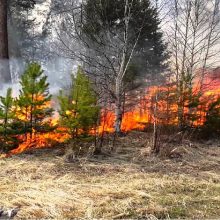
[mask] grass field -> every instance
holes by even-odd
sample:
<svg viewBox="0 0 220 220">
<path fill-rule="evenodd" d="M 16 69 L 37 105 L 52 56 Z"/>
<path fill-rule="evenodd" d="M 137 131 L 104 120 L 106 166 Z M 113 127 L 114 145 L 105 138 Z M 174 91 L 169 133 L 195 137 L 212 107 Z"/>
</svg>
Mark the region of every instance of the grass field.
<svg viewBox="0 0 220 220">
<path fill-rule="evenodd" d="M 192 148 L 187 147 L 187 152 L 183 158 L 171 159 L 147 156 L 145 143 L 147 136 L 143 133 L 138 134 L 133 133 L 119 140 L 117 151 L 110 156 L 103 156 L 89 159 L 83 158 L 79 161 L 75 163 L 66 163 L 62 156 L 57 156 L 57 149 L 42 149 L 0 160 L 0 207 L 9 208 L 14 208 L 18 207 L 19 211 L 15 219 L 52 218 L 56 219 L 83 218 L 123 219 L 128 218 L 147 218 L 151 219 L 162 218 L 188 218 L 207 219 L 220 218 L 220 148 L 217 143 L 211 144 L 193 144 Z"/>
</svg>

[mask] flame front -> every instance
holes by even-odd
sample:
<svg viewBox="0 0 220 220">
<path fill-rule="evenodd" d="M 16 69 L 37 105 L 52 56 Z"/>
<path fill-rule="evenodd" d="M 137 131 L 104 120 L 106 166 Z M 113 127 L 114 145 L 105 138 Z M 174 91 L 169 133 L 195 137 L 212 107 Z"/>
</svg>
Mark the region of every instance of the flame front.
<svg viewBox="0 0 220 220">
<path fill-rule="evenodd" d="M 40 148 L 51 147 L 58 143 L 62 143 L 69 139 L 70 137 L 70 136 L 66 130 L 67 129 L 62 129 L 60 128 L 55 131 L 42 134 L 35 134 L 33 130 L 33 133 L 31 138 L 30 134 L 20 136 L 20 139 L 24 142 L 20 144 L 18 148 L 15 149 L 10 152 L 12 154 L 18 154 L 23 152 L 31 148 Z"/>
<path fill-rule="evenodd" d="M 140 130 L 145 129 L 147 124 L 150 124 L 154 122 L 155 118 L 153 111 L 153 106 L 154 104 L 153 99 L 155 95 L 160 93 L 169 94 L 169 96 L 175 96 L 175 86 L 169 86 L 159 87 L 153 86 L 147 89 L 145 93 L 139 100 L 137 105 L 124 112 L 123 117 L 122 123 L 121 127 L 123 132 L 127 132 L 135 129 Z M 11 151 L 10 154 L 16 154 L 21 153 L 26 150 L 32 148 L 37 148 L 52 147 L 58 143 L 62 143 L 66 141 L 71 138 L 71 137 L 67 129 L 59 126 L 59 115 L 57 111 L 53 117 L 49 119 L 50 125 L 57 128 L 53 131 L 45 133 L 38 133 L 33 130 L 32 135 L 28 134 L 18 136 L 21 143 L 18 148 Z M 203 89 L 202 95 L 199 100 L 201 104 L 195 109 L 190 113 L 195 115 L 197 119 L 193 121 L 193 126 L 199 126 L 203 125 L 206 119 L 206 114 L 209 106 L 212 102 L 217 100 L 220 96 L 220 87 L 219 89 L 220 82 L 214 84 Z M 165 97 L 158 100 L 157 107 L 158 111 L 160 114 L 157 118 L 158 123 L 162 124 L 175 125 L 177 124 L 178 120 L 177 116 L 178 106 L 176 101 L 170 102 L 168 97 Z M 98 130 L 94 132 L 94 130 L 90 132 L 92 134 L 97 133 L 102 134 L 103 132 L 114 133 L 114 126 L 115 116 L 113 111 L 105 109 L 102 109 L 101 120 Z M 22 120 L 28 120 L 28 116 L 24 114 L 23 109 L 18 109 L 18 118 Z M 188 107 L 184 107 L 184 114 L 187 115 L 190 111 Z M 193 88 L 193 92 L 195 95 L 197 91 L 197 87 Z M 49 107 L 53 104 L 49 102 L 44 107 Z M 74 113 L 68 111 L 66 115 Z M 207 84 L 209 84 L 209 79 L 207 79 Z"/>
</svg>

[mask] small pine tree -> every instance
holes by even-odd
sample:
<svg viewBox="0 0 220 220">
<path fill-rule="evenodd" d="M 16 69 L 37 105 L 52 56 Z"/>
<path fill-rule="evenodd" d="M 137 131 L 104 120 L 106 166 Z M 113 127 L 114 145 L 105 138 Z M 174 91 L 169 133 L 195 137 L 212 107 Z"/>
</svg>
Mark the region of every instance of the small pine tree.
<svg viewBox="0 0 220 220">
<path fill-rule="evenodd" d="M 216 101 L 212 102 L 208 107 L 208 109 L 206 115 L 206 120 L 204 124 L 204 128 L 203 128 L 205 132 L 204 131 L 204 136 L 206 137 L 210 137 L 218 135 L 219 137 L 220 131 L 220 96 Z"/>
<path fill-rule="evenodd" d="M 20 81 L 21 87 L 19 98 L 17 101 L 18 110 L 17 108 L 17 114 L 19 118 L 23 124 L 23 133 L 29 132 L 32 139 L 33 132 L 37 133 L 38 132 L 44 133 L 51 129 L 50 125 L 47 121 L 48 117 L 52 117 L 53 110 L 50 106 L 51 96 L 49 92 L 49 84 L 47 81 L 47 76 L 44 76 L 40 65 L 36 63 L 32 63 L 28 65 L 26 70 L 22 76 Z"/>
<path fill-rule="evenodd" d="M 7 91 L 6 96 L 4 97 L 1 96 L 0 99 L 0 130 L 1 144 L 2 150 L 6 151 L 7 150 L 11 149 L 14 145 L 16 141 L 16 138 L 12 136 L 17 132 L 14 129 L 15 112 L 14 105 L 14 100 L 12 96 L 12 90 L 10 87 Z"/>
<path fill-rule="evenodd" d="M 96 97 L 89 80 L 80 67 L 79 67 L 77 72 L 76 77 L 72 76 L 72 82 L 71 89 L 66 96 L 62 90 L 59 97 L 60 107 L 61 123 L 70 130 L 72 137 L 77 137 L 79 134 L 84 135 L 88 135 L 90 129 L 94 128 L 97 122 L 99 112 L 99 108 L 96 106 L 97 101 Z"/>
</svg>

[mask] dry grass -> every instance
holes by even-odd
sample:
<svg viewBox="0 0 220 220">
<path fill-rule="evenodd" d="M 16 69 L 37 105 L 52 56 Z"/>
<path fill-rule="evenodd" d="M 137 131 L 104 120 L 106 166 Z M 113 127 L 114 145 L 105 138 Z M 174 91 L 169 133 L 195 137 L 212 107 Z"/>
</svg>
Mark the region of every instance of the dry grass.
<svg viewBox="0 0 220 220">
<path fill-rule="evenodd" d="M 119 218 L 144 218 L 152 216 L 159 218 L 195 218 L 199 219 L 206 218 L 220 218 L 220 148 L 215 145 L 207 147 L 195 148 L 190 149 L 190 154 L 185 156 L 185 158 L 178 161 L 148 157 L 143 157 L 143 144 L 141 144 L 146 137 L 141 134 L 137 136 L 133 135 L 121 139 L 120 148 L 112 157 L 105 157 L 90 161 L 82 160 L 81 162 L 71 164 L 65 163 L 62 157 L 56 157 L 52 150 L 40 150 L 35 154 L 25 154 L 5 159 L 0 160 L 0 207 L 11 208 L 18 207 L 21 209 L 15 219 L 51 218 L 58 219 L 83 218 L 102 218 L 106 219 Z"/>
</svg>

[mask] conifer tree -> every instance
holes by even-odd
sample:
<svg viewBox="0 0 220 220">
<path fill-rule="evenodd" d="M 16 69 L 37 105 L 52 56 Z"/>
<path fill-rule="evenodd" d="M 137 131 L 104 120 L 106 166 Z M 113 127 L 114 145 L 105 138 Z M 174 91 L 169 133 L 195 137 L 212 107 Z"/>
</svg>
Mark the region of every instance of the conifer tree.
<svg viewBox="0 0 220 220">
<path fill-rule="evenodd" d="M 91 83 L 88 78 L 80 67 L 79 67 L 77 72 L 76 77 L 72 76 L 72 83 L 70 91 L 65 95 L 63 91 L 60 92 L 60 96 L 58 97 L 60 102 L 60 109 L 61 121 L 63 125 L 67 127 L 70 131 L 72 137 L 78 137 L 80 133 L 82 135 L 87 135 L 90 129 L 94 128 L 97 122 L 98 117 L 99 109 L 96 105 L 97 102 L 95 94 L 92 88 Z"/>
<path fill-rule="evenodd" d="M 206 137 L 211 137 L 217 135 L 215 134 L 219 135 L 220 133 L 220 97 L 218 97 L 216 101 L 211 102 L 208 107 L 206 114 L 206 119 L 204 125 L 204 132 L 203 136 Z"/>
<path fill-rule="evenodd" d="M 15 133 L 16 132 L 13 127 L 14 127 L 15 113 L 14 104 L 14 100 L 12 96 L 12 90 L 13 89 L 9 88 L 5 97 L 0 96 L 0 130 L 1 142 L 1 146 L 3 150 L 8 150 L 9 147 L 10 149 L 16 140 L 13 136 Z"/>
<path fill-rule="evenodd" d="M 44 76 L 40 65 L 36 63 L 32 63 L 28 65 L 26 70 L 22 76 L 20 81 L 21 87 L 19 98 L 17 101 L 18 109 L 18 113 L 19 117 L 23 124 L 23 132 L 29 132 L 32 139 L 33 132 L 48 132 L 51 128 L 48 122 L 47 118 L 52 116 L 53 110 L 50 106 L 51 96 L 49 92 L 49 84 L 47 81 L 47 76 Z"/>
</svg>

